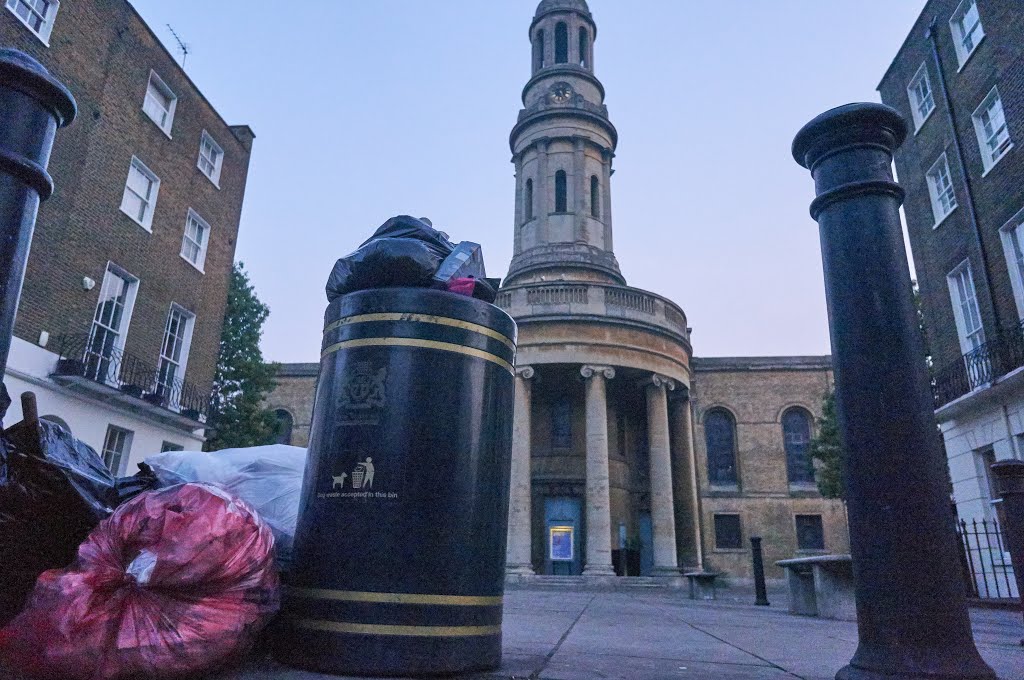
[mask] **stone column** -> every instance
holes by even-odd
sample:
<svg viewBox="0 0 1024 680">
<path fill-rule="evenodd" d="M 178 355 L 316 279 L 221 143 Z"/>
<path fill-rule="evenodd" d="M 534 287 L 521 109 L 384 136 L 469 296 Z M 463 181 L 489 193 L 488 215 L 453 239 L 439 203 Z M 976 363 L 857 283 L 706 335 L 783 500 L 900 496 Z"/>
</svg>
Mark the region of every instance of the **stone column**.
<svg viewBox="0 0 1024 680">
<path fill-rule="evenodd" d="M 611 530 L 610 497 L 606 380 L 614 378 L 615 372 L 613 368 L 604 366 L 582 366 L 581 373 L 586 380 L 586 531 L 587 545 L 586 549 L 584 575 L 614 576 L 611 558 Z"/>
<path fill-rule="evenodd" d="M 673 497 L 675 501 L 677 528 L 677 541 L 686 569 L 702 570 L 702 548 L 700 538 L 700 509 L 697 491 L 695 458 L 692 427 L 691 404 L 686 386 L 681 386 L 677 391 L 683 393 L 670 402 L 671 443 L 673 467 Z"/>
<path fill-rule="evenodd" d="M 534 187 L 534 193 L 536 216 L 538 223 L 535 234 L 536 243 L 546 243 L 550 240 L 548 229 L 549 214 L 552 209 L 554 187 L 552 179 L 548 175 L 548 141 L 545 137 L 536 141 L 538 171 Z"/>
<path fill-rule="evenodd" d="M 675 524 L 672 489 L 672 472 L 667 401 L 667 391 L 674 389 L 675 383 L 671 379 L 655 374 L 644 382 L 647 406 L 649 462 L 649 473 L 651 488 L 651 511 L 653 534 L 654 574 L 667 576 L 679 574 L 676 547 Z"/>
<path fill-rule="evenodd" d="M 574 208 L 576 225 L 574 237 L 577 242 L 588 242 L 586 223 L 589 212 L 586 207 L 587 199 L 585 159 L 584 151 L 585 147 L 584 139 L 580 137 L 573 138 L 574 148 L 573 166 L 574 178 Z"/>
<path fill-rule="evenodd" d="M 514 213 L 515 217 L 514 232 L 514 255 L 520 254 L 522 248 L 522 229 L 525 217 L 523 208 L 524 198 L 524 179 L 522 175 L 522 168 L 523 154 L 514 159 L 515 169 L 515 208 Z"/>
<path fill-rule="evenodd" d="M 613 251 L 613 242 L 610 181 L 611 173 L 611 166 L 614 155 L 610 150 L 602 150 L 602 182 L 601 191 L 603 204 L 601 212 L 601 220 L 604 226 L 604 250 Z"/>
<path fill-rule="evenodd" d="M 531 458 L 531 434 L 532 380 L 536 372 L 531 366 L 516 368 L 513 434 L 511 464 L 506 573 L 510 575 L 531 575 L 535 573 L 532 564 Z"/>
</svg>

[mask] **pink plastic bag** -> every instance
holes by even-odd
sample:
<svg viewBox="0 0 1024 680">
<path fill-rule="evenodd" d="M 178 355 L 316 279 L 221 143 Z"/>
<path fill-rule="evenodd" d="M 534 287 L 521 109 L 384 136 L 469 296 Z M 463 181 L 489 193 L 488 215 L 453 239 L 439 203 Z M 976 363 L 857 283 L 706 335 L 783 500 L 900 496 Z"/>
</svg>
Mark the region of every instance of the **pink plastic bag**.
<svg viewBox="0 0 1024 680">
<path fill-rule="evenodd" d="M 47 571 L 39 577 L 26 609 L 0 632 L 0 657 L 15 669 L 36 678 L 60 678 L 68 680 L 111 680 L 135 677 L 160 678 L 187 677 L 225 665 L 247 652 L 257 635 L 279 608 L 279 584 L 273 561 L 273 538 L 270 529 L 252 509 L 219 487 L 202 484 L 186 484 L 142 494 L 119 508 L 112 516 L 102 522 L 79 548 L 77 560 L 69 569 Z"/>
</svg>

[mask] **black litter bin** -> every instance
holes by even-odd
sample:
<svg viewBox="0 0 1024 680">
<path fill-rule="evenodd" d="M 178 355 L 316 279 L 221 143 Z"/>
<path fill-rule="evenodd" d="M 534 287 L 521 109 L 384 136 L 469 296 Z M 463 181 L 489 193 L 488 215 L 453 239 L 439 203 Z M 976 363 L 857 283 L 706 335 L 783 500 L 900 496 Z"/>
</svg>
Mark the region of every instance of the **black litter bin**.
<svg viewBox="0 0 1024 680">
<path fill-rule="evenodd" d="M 275 646 L 276 657 L 287 664 L 324 672 L 361 675 L 429 675 L 495 668 L 501 663 L 501 631 L 514 382 L 515 322 L 498 307 L 469 297 L 426 288 L 365 290 L 340 297 L 327 307 L 321 363 L 293 559 Z"/>
</svg>

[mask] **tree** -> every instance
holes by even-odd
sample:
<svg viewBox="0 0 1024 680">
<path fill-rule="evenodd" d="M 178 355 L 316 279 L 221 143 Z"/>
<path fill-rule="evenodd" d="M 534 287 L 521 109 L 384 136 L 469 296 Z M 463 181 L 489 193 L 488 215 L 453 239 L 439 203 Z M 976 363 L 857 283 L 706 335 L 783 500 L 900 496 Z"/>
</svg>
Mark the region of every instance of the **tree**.
<svg viewBox="0 0 1024 680">
<path fill-rule="evenodd" d="M 813 459 L 821 462 L 816 474 L 818 489 L 825 498 L 845 498 L 842 471 L 843 454 L 836 415 L 834 391 L 830 391 L 823 399 L 822 416 L 819 422 L 818 432 L 811 442 L 811 454 Z"/>
<path fill-rule="evenodd" d="M 273 439 L 277 426 L 274 414 L 264 406 L 265 395 L 274 388 L 275 365 L 265 363 L 259 345 L 263 325 L 269 315 L 269 308 L 259 300 L 242 263 L 236 263 L 232 270 L 219 352 L 211 398 L 211 405 L 207 425 L 214 431 L 203 447 L 208 451 L 266 444 Z"/>
</svg>

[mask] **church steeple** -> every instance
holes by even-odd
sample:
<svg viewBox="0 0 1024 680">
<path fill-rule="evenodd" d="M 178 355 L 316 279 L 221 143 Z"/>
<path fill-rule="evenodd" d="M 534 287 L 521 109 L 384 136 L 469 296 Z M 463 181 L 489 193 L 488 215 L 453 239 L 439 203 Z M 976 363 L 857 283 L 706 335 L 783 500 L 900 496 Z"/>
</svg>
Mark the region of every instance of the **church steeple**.
<svg viewBox="0 0 1024 680">
<path fill-rule="evenodd" d="M 608 116 L 603 86 L 594 73 L 594 42 L 598 30 L 585 0 L 541 0 L 530 28 L 532 76 L 523 90 L 523 108 L 509 139 L 516 171 L 516 196 L 514 253 L 507 284 L 554 278 L 625 283 L 613 253 L 610 189 L 611 166 L 618 135 Z"/>
</svg>

